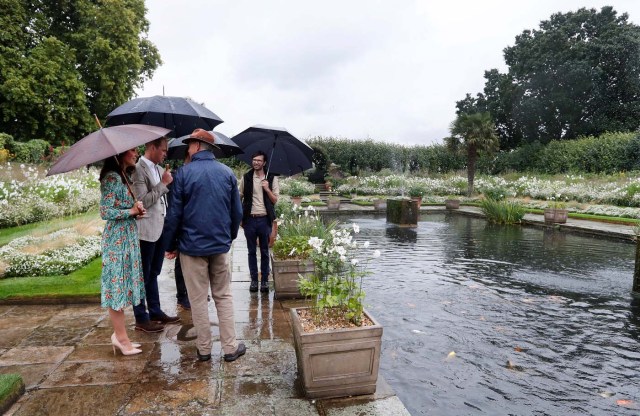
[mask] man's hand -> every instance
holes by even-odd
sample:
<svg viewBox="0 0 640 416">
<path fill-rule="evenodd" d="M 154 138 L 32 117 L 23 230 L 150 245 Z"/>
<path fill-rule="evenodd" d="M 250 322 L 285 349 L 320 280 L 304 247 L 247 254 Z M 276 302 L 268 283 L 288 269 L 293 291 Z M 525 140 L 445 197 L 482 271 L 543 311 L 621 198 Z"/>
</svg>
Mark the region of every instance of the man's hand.
<svg viewBox="0 0 640 416">
<path fill-rule="evenodd" d="M 162 175 L 161 182 L 166 186 L 170 184 L 173 180 L 173 178 L 169 169 L 165 169 L 164 173 Z"/>
<path fill-rule="evenodd" d="M 175 251 L 169 251 L 165 252 L 165 258 L 169 260 L 172 260 L 176 258 L 177 256 L 177 250 L 173 250 Z"/>
<path fill-rule="evenodd" d="M 266 191 L 270 190 L 269 189 L 269 184 L 267 179 L 265 178 L 266 179 L 262 179 L 261 184 L 262 188 Z"/>
</svg>

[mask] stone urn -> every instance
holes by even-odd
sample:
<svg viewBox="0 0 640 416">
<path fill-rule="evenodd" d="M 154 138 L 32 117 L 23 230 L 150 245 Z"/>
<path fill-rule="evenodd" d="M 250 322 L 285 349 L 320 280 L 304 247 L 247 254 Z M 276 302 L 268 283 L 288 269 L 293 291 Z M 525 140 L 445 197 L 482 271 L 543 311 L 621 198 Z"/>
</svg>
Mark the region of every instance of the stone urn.
<svg viewBox="0 0 640 416">
<path fill-rule="evenodd" d="M 460 200 L 458 199 L 446 199 L 445 202 L 445 208 L 450 210 L 455 209 L 459 209 L 460 205 Z"/>
<path fill-rule="evenodd" d="M 550 208 L 545 208 L 544 211 L 544 220 L 545 224 L 562 224 L 566 223 L 568 216 L 568 209 Z"/>
<path fill-rule="evenodd" d="M 365 310 L 365 314 L 374 324 L 370 326 L 366 326 L 313 332 L 304 332 L 298 313 L 299 308 L 291 308 L 290 313 L 293 330 L 299 377 L 307 398 L 328 398 L 343 397 L 375 393 L 378 375 L 383 327 Z"/>
<path fill-rule="evenodd" d="M 271 254 L 272 274 L 274 286 L 275 298 L 280 299 L 301 299 L 305 297 L 301 295 L 298 286 L 298 282 L 300 275 L 309 276 L 313 274 L 315 269 L 313 261 L 309 259 L 304 260 L 290 259 L 278 260 Z"/>
<path fill-rule="evenodd" d="M 291 197 L 291 201 L 294 205 L 301 206 L 302 202 L 302 197 L 297 197 Z"/>
</svg>

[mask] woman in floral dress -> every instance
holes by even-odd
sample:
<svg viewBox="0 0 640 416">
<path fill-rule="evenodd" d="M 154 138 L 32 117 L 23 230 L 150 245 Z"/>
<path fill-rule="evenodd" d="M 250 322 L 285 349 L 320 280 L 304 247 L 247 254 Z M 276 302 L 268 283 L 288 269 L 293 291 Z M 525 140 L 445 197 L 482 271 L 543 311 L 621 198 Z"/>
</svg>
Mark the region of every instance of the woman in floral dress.
<svg viewBox="0 0 640 416">
<path fill-rule="evenodd" d="M 106 222 L 102 238 L 101 306 L 108 308 L 114 332 L 111 337 L 114 353 L 117 347 L 125 356 L 141 353 L 140 344 L 132 343 L 127 334 L 125 323 L 124 308 L 133 305 L 137 305 L 145 296 L 137 225 L 135 220 L 137 216 L 144 215 L 146 211 L 140 201 L 136 202 L 125 182 L 125 174 L 135 168 L 138 151 L 134 148 L 116 156 L 106 159 L 100 174 L 100 187 L 101 191 L 100 212 L 101 216 Z"/>
</svg>

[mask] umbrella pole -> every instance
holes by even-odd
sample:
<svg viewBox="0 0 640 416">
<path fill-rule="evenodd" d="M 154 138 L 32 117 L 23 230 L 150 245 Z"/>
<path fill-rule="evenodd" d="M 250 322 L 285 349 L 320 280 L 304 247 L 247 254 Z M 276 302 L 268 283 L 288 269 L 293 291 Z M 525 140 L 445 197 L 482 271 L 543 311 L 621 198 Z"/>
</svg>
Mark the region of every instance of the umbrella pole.
<svg viewBox="0 0 640 416">
<path fill-rule="evenodd" d="M 278 134 L 275 134 L 275 136 L 272 149 L 269 157 L 269 161 L 272 161 L 272 158 L 276 145 Z M 269 172 L 271 164 L 269 163 L 265 177 L 268 177 Z"/>
<path fill-rule="evenodd" d="M 102 129 L 102 126 L 97 116 L 98 115 L 94 113 L 94 115 L 96 122 L 100 129 Z"/>
<path fill-rule="evenodd" d="M 138 201 L 132 189 L 132 186 L 125 171 L 124 170 L 120 165 L 120 164 L 116 156 L 113 156 L 116 163 L 120 169 L 120 170 L 125 181 L 125 184 L 134 200 L 134 201 Z"/>
</svg>

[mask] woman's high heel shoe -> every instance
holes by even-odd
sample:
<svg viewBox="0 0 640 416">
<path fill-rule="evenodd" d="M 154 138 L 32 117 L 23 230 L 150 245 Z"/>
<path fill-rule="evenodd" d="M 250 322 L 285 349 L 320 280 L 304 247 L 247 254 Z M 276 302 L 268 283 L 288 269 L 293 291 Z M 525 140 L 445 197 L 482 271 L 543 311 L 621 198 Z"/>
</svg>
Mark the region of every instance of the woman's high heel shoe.
<svg viewBox="0 0 640 416">
<path fill-rule="evenodd" d="M 116 347 L 120 350 L 123 355 L 133 355 L 138 354 L 142 352 L 140 349 L 133 347 L 133 343 L 131 349 L 126 350 L 124 346 L 118 341 L 115 335 L 115 333 L 113 333 L 111 337 L 111 339 L 114 355 L 116 354 Z"/>
<path fill-rule="evenodd" d="M 135 348 L 140 348 L 142 344 L 134 342 L 130 342 L 132 347 Z M 112 337 L 115 337 L 115 331 L 112 335 Z"/>
</svg>

